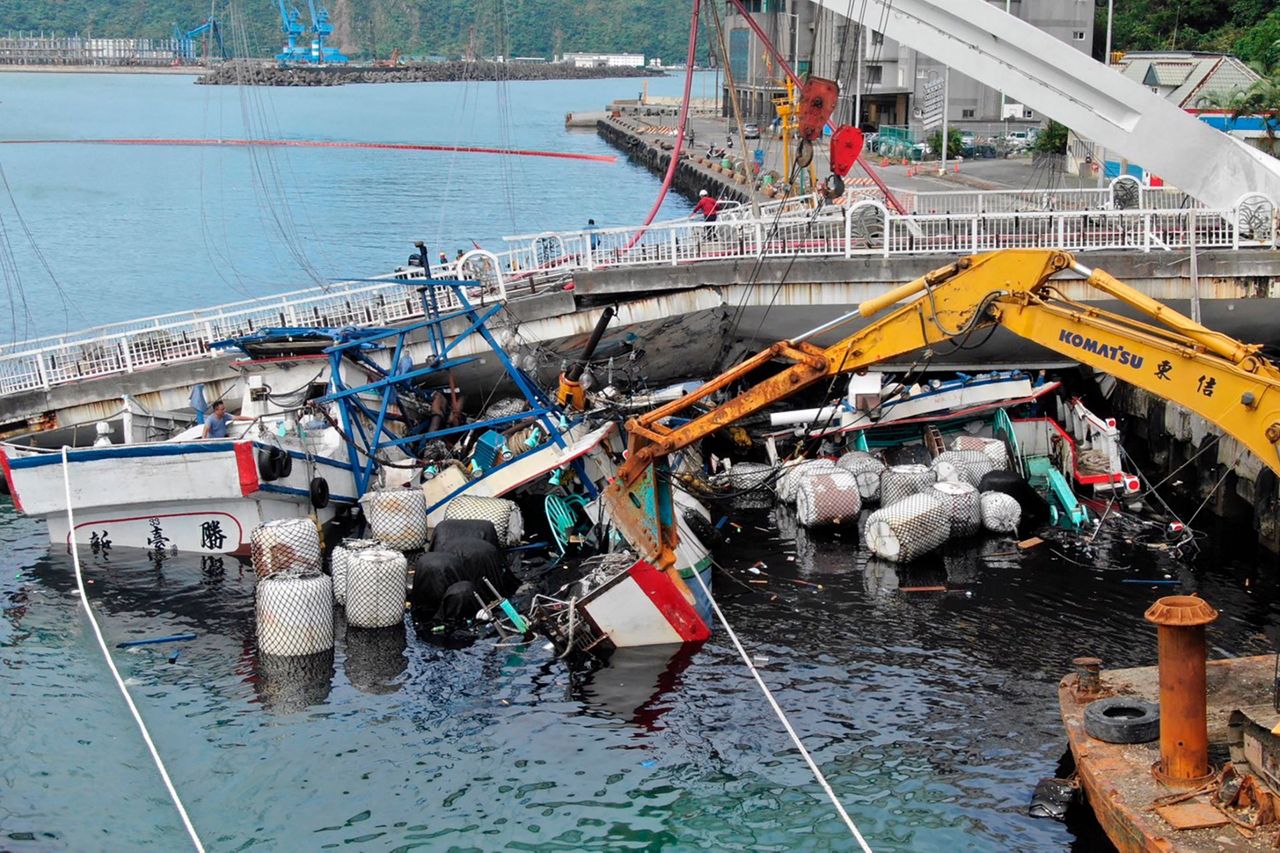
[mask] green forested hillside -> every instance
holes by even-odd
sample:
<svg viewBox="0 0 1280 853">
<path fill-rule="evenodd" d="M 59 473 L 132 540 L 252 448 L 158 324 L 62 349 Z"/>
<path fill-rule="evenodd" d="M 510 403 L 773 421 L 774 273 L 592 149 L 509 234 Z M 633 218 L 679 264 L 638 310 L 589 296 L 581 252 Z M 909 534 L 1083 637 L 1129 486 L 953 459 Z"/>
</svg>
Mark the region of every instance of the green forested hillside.
<svg viewBox="0 0 1280 853">
<path fill-rule="evenodd" d="M 1275 0 L 1114 0 L 1113 50 L 1189 49 L 1234 53 L 1244 59 L 1268 67 L 1280 62 L 1280 7 Z M 1106 3 L 1102 2 L 1098 8 L 1099 44 L 1106 25 Z"/>
<path fill-rule="evenodd" d="M 337 44 L 353 55 L 386 57 L 397 46 L 405 54 L 459 55 L 465 50 L 474 26 L 477 51 L 485 55 L 549 56 L 556 51 L 638 52 L 670 62 L 683 61 L 687 44 L 689 0 L 372 0 L 327 0 Z M 282 38 L 277 0 L 139 0 L 0 0 L 0 31 L 39 30 L 111 36 L 169 36 L 175 24 L 189 30 L 211 13 L 231 29 L 232 43 L 261 56 L 275 53 Z M 286 5 L 302 8 L 304 23 L 308 22 L 305 0 L 286 0 Z"/>
</svg>

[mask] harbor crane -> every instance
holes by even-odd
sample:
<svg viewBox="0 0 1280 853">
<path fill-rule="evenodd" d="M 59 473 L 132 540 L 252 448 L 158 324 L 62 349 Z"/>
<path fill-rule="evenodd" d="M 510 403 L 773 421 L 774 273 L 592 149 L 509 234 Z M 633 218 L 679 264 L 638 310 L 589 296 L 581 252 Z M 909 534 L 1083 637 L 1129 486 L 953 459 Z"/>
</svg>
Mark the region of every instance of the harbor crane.
<svg viewBox="0 0 1280 853">
<path fill-rule="evenodd" d="M 175 56 L 176 64 L 189 64 L 201 59 L 207 60 L 212 57 L 209 48 L 209 38 L 212 38 L 217 50 L 217 54 L 223 61 L 228 58 L 219 22 L 211 16 L 195 28 L 184 33 L 175 23 L 173 30 L 173 39 L 175 43 Z M 196 56 L 195 43 L 196 38 L 201 38 L 203 45 L 200 58 Z"/>
<path fill-rule="evenodd" d="M 281 65 L 287 65 L 305 63 L 309 62 L 309 54 L 306 47 L 300 47 L 298 43 L 300 38 L 304 36 L 306 31 L 305 27 L 301 22 L 301 12 L 296 8 L 287 8 L 284 0 L 277 0 L 282 22 L 282 30 L 286 37 L 286 44 L 276 58 Z"/>
<path fill-rule="evenodd" d="M 281 65 L 299 65 L 303 64 L 318 65 L 344 64 L 348 62 L 348 57 L 335 48 L 328 46 L 327 41 L 334 31 L 327 8 L 314 0 L 308 0 L 307 5 L 311 21 L 311 38 L 309 48 L 305 43 L 306 26 L 302 23 L 300 9 L 287 7 L 284 0 L 277 0 L 282 23 L 282 30 L 285 34 L 287 41 L 282 51 L 276 58 Z M 299 40 L 305 41 L 300 45 Z"/>
<path fill-rule="evenodd" d="M 311 62 L 319 64 L 344 64 L 348 62 L 348 57 L 335 48 L 327 46 L 326 42 L 333 32 L 333 27 L 329 20 L 329 14 L 327 8 L 313 0 L 308 0 L 308 6 L 312 24 Z"/>
<path fill-rule="evenodd" d="M 686 596 L 692 596 L 676 567 L 677 534 L 668 455 L 820 382 L 868 368 L 887 359 L 998 327 L 1186 408 L 1221 428 L 1273 470 L 1280 474 L 1280 367 L 1262 354 L 1260 346 L 1247 344 L 1205 327 L 1100 270 L 1090 269 L 1062 250 L 1008 249 L 961 259 L 861 304 L 854 310 L 791 339 L 775 343 L 684 396 L 627 421 L 628 455 L 604 495 L 616 528 L 641 556 L 663 571 Z M 702 414 L 690 410 L 716 392 L 730 388 L 774 364 L 778 371 Z M 1116 302 L 1141 320 L 1086 305 L 1066 294 L 1095 291 Z M 828 347 L 815 344 L 813 339 L 855 322 L 870 320 L 863 327 Z M 897 308 L 879 319 L 871 319 L 892 306 Z"/>
</svg>

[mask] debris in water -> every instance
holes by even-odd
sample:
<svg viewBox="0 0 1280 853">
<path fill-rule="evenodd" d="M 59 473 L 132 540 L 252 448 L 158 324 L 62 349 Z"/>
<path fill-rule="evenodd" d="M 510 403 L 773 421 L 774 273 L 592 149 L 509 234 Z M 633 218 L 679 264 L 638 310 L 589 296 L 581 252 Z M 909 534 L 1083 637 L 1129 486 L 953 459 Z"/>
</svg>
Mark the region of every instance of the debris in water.
<svg viewBox="0 0 1280 853">
<path fill-rule="evenodd" d="M 1066 813 L 1075 796 L 1077 788 L 1075 781 L 1055 778 L 1044 778 L 1038 782 L 1032 796 L 1028 811 L 1030 817 L 1047 817 L 1061 821 L 1065 819 Z"/>
</svg>

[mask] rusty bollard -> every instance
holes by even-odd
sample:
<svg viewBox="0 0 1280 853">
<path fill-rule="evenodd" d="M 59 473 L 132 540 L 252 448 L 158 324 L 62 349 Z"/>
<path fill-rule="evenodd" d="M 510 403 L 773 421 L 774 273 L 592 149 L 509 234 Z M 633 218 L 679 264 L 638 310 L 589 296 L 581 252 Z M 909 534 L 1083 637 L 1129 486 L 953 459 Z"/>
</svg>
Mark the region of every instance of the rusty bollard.
<svg viewBox="0 0 1280 853">
<path fill-rule="evenodd" d="M 1072 659 L 1076 668 L 1077 680 L 1075 691 L 1077 698 L 1084 698 L 1100 695 L 1102 691 L 1100 676 L 1101 661 L 1098 657 L 1083 656 Z"/>
<path fill-rule="evenodd" d="M 1203 781 L 1211 775 L 1208 760 L 1205 626 L 1215 620 L 1219 614 L 1207 603 L 1196 596 L 1168 596 L 1158 600 L 1145 612 L 1145 618 L 1158 626 L 1160 737 L 1160 762 L 1154 770 L 1157 777 L 1166 783 L 1182 786 Z"/>
</svg>

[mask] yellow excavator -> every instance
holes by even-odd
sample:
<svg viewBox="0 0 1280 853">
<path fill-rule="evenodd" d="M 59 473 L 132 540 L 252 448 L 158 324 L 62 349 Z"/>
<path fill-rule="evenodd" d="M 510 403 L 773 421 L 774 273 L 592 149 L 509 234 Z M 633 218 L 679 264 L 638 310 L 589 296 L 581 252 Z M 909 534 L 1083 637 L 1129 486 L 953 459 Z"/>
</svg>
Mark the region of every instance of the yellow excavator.
<svg viewBox="0 0 1280 853">
<path fill-rule="evenodd" d="M 1064 250 L 1009 250 L 963 258 L 859 305 L 857 309 L 790 340 L 778 342 L 713 379 L 694 392 L 628 421 L 628 455 L 604 495 L 616 528 L 651 564 L 663 570 L 686 596 L 692 595 L 675 567 L 676 528 L 666 458 L 670 454 L 825 379 L 862 370 L 890 358 L 996 326 L 1194 411 L 1235 438 L 1280 474 L 1280 367 L 1262 355 L 1260 346 L 1243 343 L 1201 325 L 1100 270 L 1089 269 Z M 705 398 L 774 363 L 781 363 L 777 372 L 714 408 L 674 427 L 663 422 L 681 416 Z M 1099 309 L 1071 298 L 1090 290 L 1104 294 L 1151 321 L 1146 322 Z M 905 303 L 828 347 L 810 341 L 860 319 L 870 319 L 898 303 Z"/>
</svg>

